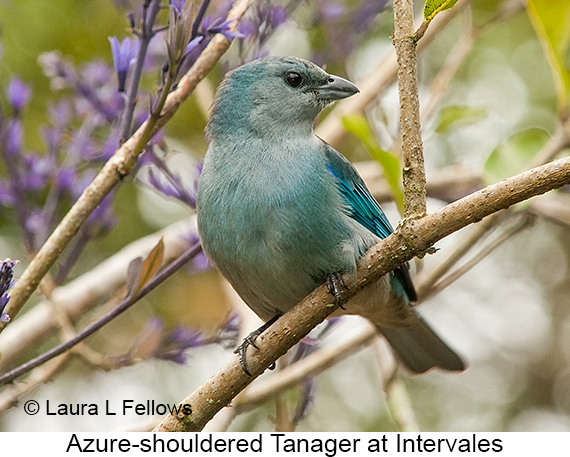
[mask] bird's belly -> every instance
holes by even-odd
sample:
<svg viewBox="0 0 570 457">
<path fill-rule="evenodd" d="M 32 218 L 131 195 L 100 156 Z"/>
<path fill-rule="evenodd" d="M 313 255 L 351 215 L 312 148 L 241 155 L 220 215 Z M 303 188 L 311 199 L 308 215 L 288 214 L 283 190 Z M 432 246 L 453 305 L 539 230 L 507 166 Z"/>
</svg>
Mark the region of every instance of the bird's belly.
<svg viewBox="0 0 570 457">
<path fill-rule="evenodd" d="M 206 252 L 244 300 L 261 318 L 267 320 L 279 313 L 287 311 L 325 280 L 327 275 L 336 271 L 347 271 L 355 268 L 359 249 L 352 244 L 350 221 L 341 208 L 333 209 L 327 203 L 327 195 L 321 193 L 316 200 L 313 192 L 301 196 L 302 188 L 296 188 L 287 195 L 283 191 L 278 195 L 264 194 L 262 198 L 250 189 L 247 193 L 234 192 L 232 200 L 224 199 L 230 204 L 222 206 L 215 204 L 216 214 L 208 214 L 208 226 L 217 227 L 215 242 L 211 243 L 210 229 L 201 228 L 201 237 Z"/>
</svg>

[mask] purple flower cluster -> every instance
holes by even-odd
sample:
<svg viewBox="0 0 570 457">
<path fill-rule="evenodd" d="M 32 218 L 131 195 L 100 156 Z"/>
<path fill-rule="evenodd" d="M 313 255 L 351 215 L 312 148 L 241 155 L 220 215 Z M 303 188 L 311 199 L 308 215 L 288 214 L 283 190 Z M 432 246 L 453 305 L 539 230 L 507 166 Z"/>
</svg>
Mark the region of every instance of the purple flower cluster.
<svg viewBox="0 0 570 457">
<path fill-rule="evenodd" d="M 118 359 L 120 365 L 129 365 L 135 360 L 147 360 L 152 358 L 171 361 L 180 364 L 186 364 L 189 350 L 214 344 L 218 344 L 226 348 L 232 348 L 236 345 L 240 327 L 238 315 L 231 315 L 212 337 L 206 337 L 199 331 L 178 325 L 169 331 L 162 319 L 154 317 L 147 322 L 135 344 L 128 354 Z"/>
<path fill-rule="evenodd" d="M 0 176 L 0 214 L 17 222 L 27 254 L 33 255 L 45 241 L 62 217 L 90 183 L 103 163 L 110 158 L 116 149 L 148 116 L 149 107 L 138 101 L 147 101 L 139 89 L 139 82 L 145 74 L 159 71 L 163 64 L 153 65 L 147 62 L 156 62 L 156 56 L 149 56 L 149 52 L 157 52 L 158 46 L 150 46 L 152 40 L 164 41 L 163 30 L 176 28 L 174 35 L 182 38 L 178 52 L 180 59 L 199 48 L 206 39 L 220 32 L 231 38 L 237 34 L 230 32 L 230 24 L 220 19 L 203 18 L 210 1 L 204 1 L 200 8 L 201 14 L 191 23 L 184 0 L 170 1 L 171 13 L 166 26 L 159 23 L 163 9 L 162 0 L 150 0 L 138 4 L 129 17 L 133 36 L 121 39 L 109 37 L 113 64 L 97 60 L 76 65 L 57 52 L 45 53 L 38 58 L 57 99 L 48 106 L 49 121 L 40 127 L 40 135 L 44 145 L 44 151 L 31 151 L 26 148 L 23 118 L 32 95 L 32 89 L 18 77 L 12 77 L 5 89 L 7 104 L 0 113 L 0 158 L 5 172 Z M 63 282 L 82 251 L 89 241 L 108 232 L 117 223 L 112 209 L 114 195 L 110 194 L 90 217 L 61 260 L 55 278 L 58 283 Z M 187 185 L 162 162 L 154 156 L 152 160 L 154 168 L 149 174 L 151 185 L 193 207 L 195 203 L 197 173 Z M 159 133 L 147 147 L 148 152 L 162 139 Z M 168 65 L 180 65 L 171 61 Z"/>
<path fill-rule="evenodd" d="M 13 269 L 18 262 L 17 260 L 13 261 L 10 259 L 6 259 L 0 262 L 0 321 L 5 322 L 9 322 L 10 318 L 4 311 L 5 308 L 11 297 L 8 294 L 8 290 L 13 287 L 16 281 L 13 277 Z"/>
<path fill-rule="evenodd" d="M 18 77 L 12 77 L 5 90 L 8 107 L 0 115 L 0 158 L 4 164 L 5 175 L 0 177 L 0 212 L 8 217 L 13 213 L 22 235 L 25 248 L 29 254 L 34 254 L 45 241 L 63 215 L 91 181 L 100 167 L 113 151 L 106 143 L 113 135 L 112 125 L 122 109 L 122 99 L 111 84 L 111 67 L 98 60 L 76 67 L 56 52 L 43 54 L 40 58 L 45 74 L 50 78 L 52 88 L 56 93 L 65 88 L 65 94 L 48 106 L 49 121 L 40 127 L 40 136 L 44 144 L 44 151 L 31 151 L 26 148 L 23 119 L 33 91 Z M 83 239 L 105 234 L 115 224 L 111 209 L 112 200 L 108 199 L 99 208 L 96 215 L 92 215 L 82 230 Z M 63 263 L 73 263 L 81 249 L 70 249 L 75 254 L 73 259 L 64 259 Z"/>
<path fill-rule="evenodd" d="M 298 2 L 291 0 L 284 6 L 278 5 L 268 1 L 257 3 L 254 5 L 240 23 L 238 28 L 243 36 L 241 42 L 241 58 L 242 62 L 264 57 L 270 53 L 266 46 L 268 40 L 276 30 L 290 18 L 290 12 Z"/>
<path fill-rule="evenodd" d="M 145 161 L 145 165 L 147 172 L 146 178 L 139 176 L 139 180 L 144 184 L 158 191 L 169 198 L 173 198 L 183 203 L 192 209 L 196 208 L 197 183 L 202 167 L 201 162 L 192 170 L 183 177 L 172 170 L 167 164 L 165 154 L 159 155 L 156 148 L 147 150 Z"/>
</svg>

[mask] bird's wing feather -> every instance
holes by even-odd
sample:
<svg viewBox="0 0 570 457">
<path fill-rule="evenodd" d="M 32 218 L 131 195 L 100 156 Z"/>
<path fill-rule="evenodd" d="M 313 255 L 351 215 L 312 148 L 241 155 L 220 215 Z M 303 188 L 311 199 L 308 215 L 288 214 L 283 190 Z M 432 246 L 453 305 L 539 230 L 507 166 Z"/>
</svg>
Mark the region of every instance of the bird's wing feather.
<svg viewBox="0 0 570 457">
<path fill-rule="evenodd" d="M 376 235 L 383 239 L 392 233 L 393 229 L 389 221 L 380 206 L 372 196 L 358 173 L 349 161 L 342 155 L 326 143 L 327 168 L 337 180 L 337 184 L 346 205 L 349 211 L 350 216 Z"/>
<path fill-rule="evenodd" d="M 336 179 L 337 185 L 351 217 L 373 233 L 383 239 L 390 235 L 394 231 L 383 210 L 370 193 L 363 180 L 350 162 L 341 154 L 329 145 L 325 143 L 326 149 L 327 168 Z M 417 298 L 409 273 L 409 266 L 405 263 L 395 271 L 394 280 L 400 283 L 409 299 L 414 302 Z"/>
</svg>

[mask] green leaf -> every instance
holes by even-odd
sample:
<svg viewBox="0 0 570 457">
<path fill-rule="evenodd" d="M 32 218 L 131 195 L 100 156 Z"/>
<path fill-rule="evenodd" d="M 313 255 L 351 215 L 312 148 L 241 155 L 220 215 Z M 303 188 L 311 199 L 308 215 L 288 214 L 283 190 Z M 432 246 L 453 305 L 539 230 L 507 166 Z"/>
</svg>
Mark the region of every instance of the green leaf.
<svg viewBox="0 0 570 457">
<path fill-rule="evenodd" d="M 549 135 L 546 131 L 534 128 L 519 132 L 510 137 L 507 142 L 499 146 L 491 152 L 484 165 L 484 176 L 485 184 L 489 184 L 497 182 L 521 172 L 528 168 L 529 163 L 548 140 Z"/>
<path fill-rule="evenodd" d="M 439 121 L 435 129 L 439 133 L 448 133 L 458 128 L 474 124 L 486 116 L 486 109 L 481 107 L 473 107 L 458 105 L 451 105 L 442 109 L 439 114 Z"/>
<path fill-rule="evenodd" d="M 527 12 L 544 49 L 548 56 L 554 76 L 559 109 L 567 109 L 570 90 L 570 70 L 568 61 L 570 42 L 570 0 L 527 0 Z"/>
<path fill-rule="evenodd" d="M 373 159 L 377 161 L 381 166 L 383 170 L 385 178 L 389 186 L 392 196 L 400 211 L 403 215 L 403 210 L 404 198 L 401 186 L 401 166 L 400 159 L 396 156 L 382 149 L 378 143 L 367 120 L 364 116 L 356 115 L 349 115 L 342 118 L 342 121 L 345 129 L 357 137 L 364 145 Z"/>
<path fill-rule="evenodd" d="M 426 0 L 424 11 L 424 17 L 426 21 L 430 21 L 440 12 L 452 8 L 456 4 L 458 0 Z"/>
</svg>

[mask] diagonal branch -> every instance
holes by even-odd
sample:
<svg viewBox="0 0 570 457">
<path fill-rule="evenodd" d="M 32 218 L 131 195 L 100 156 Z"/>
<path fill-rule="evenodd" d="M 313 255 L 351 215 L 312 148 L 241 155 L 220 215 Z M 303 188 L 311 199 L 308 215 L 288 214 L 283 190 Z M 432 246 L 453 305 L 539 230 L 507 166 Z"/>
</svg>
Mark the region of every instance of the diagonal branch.
<svg viewBox="0 0 570 457">
<path fill-rule="evenodd" d="M 192 67 L 183 77 L 175 90 L 169 94 L 161 114 L 156 118 L 149 118 L 115 153 L 79 198 L 32 260 L 11 292 L 11 298 L 5 311 L 13 319 L 36 289 L 41 280 L 53 265 L 87 218 L 97 207 L 108 193 L 129 173 L 145 145 L 173 116 L 181 105 L 190 95 L 198 83 L 206 76 L 229 47 L 231 42 L 221 34 L 217 34 L 211 41 Z M 238 0 L 228 15 L 228 20 L 234 19 L 233 26 L 236 27 L 238 22 L 254 0 Z M 6 326 L 6 322 L 0 322 L 0 332 Z"/>
<path fill-rule="evenodd" d="M 357 284 L 343 294 L 343 303 L 365 286 L 417 255 L 424 252 L 442 238 L 464 227 L 496 212 L 540 194 L 570 184 L 570 157 L 566 157 L 493 184 L 420 219 L 412 219 L 399 226 L 396 232 L 388 237 L 368 251 L 359 267 Z M 154 431 L 199 431 L 220 410 L 229 404 L 235 396 L 323 320 L 335 311 L 336 306 L 325 285 L 318 288 L 266 330 L 257 340 L 259 350 L 251 350 L 248 355 L 248 365 L 253 376 L 247 376 L 243 371 L 236 356 L 182 402 L 192 406 L 192 414 L 188 416 L 168 416 L 156 427 Z"/>
<path fill-rule="evenodd" d="M 161 230 L 132 242 L 121 250 L 81 276 L 63 286 L 59 286 L 52 291 L 52 297 L 69 317 L 72 322 L 76 322 L 109 298 L 117 295 L 126 282 L 127 268 L 131 260 L 138 256 L 145 255 L 156 245 L 160 238 L 164 238 L 165 248 L 165 259 L 169 260 L 180 256 L 188 244 L 186 240 L 188 234 L 195 233 L 196 216 L 190 216 Z M 10 366 L 31 348 L 38 347 L 58 329 L 49 301 L 43 300 L 17 319 L 0 335 L 0 346 L 2 354 L 0 361 L 0 372 Z"/>
</svg>

